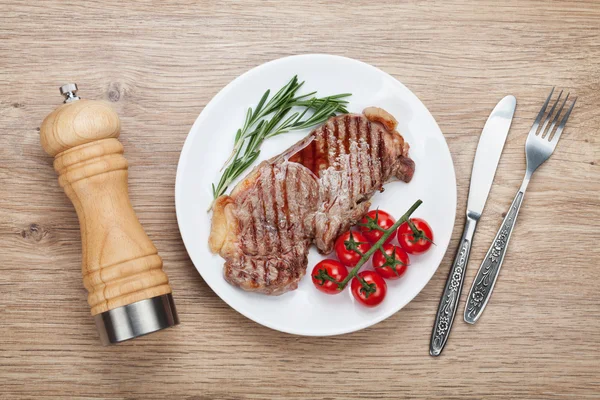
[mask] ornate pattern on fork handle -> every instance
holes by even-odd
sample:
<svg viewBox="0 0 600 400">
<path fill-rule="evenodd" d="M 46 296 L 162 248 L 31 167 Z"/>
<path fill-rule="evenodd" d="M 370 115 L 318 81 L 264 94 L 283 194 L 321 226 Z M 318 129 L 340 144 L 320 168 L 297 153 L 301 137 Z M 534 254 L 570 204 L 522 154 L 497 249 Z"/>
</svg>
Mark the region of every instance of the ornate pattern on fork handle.
<svg viewBox="0 0 600 400">
<path fill-rule="evenodd" d="M 515 225 L 517 215 L 523 199 L 524 192 L 520 190 L 513 201 L 512 205 L 501 226 L 477 273 L 469 293 L 464 314 L 465 321 L 469 323 L 475 323 L 483 311 L 490 297 L 501 267 L 512 231 Z"/>
</svg>

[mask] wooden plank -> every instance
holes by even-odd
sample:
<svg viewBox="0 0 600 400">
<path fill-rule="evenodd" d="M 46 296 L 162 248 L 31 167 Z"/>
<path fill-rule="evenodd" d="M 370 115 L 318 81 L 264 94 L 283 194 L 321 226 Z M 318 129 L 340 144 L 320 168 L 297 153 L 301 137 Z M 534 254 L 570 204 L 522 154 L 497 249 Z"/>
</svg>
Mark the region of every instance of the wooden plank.
<svg viewBox="0 0 600 400">
<path fill-rule="evenodd" d="M 600 296 L 596 279 L 600 256 L 597 244 L 600 239 L 600 147 L 597 131 L 600 124 L 600 3 L 593 1 L 476 1 L 405 2 L 259 1 L 231 2 L 179 1 L 172 2 L 99 0 L 95 2 L 0 0 L 0 170 L 0 398 L 184 398 L 188 399 L 397 398 L 560 398 L 593 399 L 600 394 L 600 363 L 596 350 L 600 337 Z M 458 183 L 458 218 L 449 252 L 429 285 L 403 311 L 370 329 L 338 338 L 302 338 L 279 333 L 260 326 L 234 312 L 207 287 L 190 262 L 180 238 L 174 210 L 174 180 L 179 153 L 188 131 L 198 114 L 220 88 L 251 67 L 282 56 L 312 52 L 331 53 L 361 59 L 397 77 L 426 104 L 444 132 L 453 155 Z M 179 327 L 114 347 L 101 347 L 88 308 L 80 274 L 81 248 L 76 214 L 57 183 L 51 162 L 39 145 L 39 123 L 59 104 L 58 85 L 72 81 L 79 83 L 81 96 L 111 100 L 122 120 L 122 139 L 130 166 L 130 194 L 136 213 L 165 261 L 182 322 Z M 428 356 L 429 337 L 435 310 L 461 230 L 472 162 L 481 128 L 494 104 L 509 92 L 518 98 L 517 112 L 475 242 L 467 281 L 468 286 L 520 182 L 526 164 L 523 151 L 526 132 L 551 85 L 568 89 L 580 98 L 555 156 L 537 172 L 529 188 L 493 304 L 475 327 L 457 322 L 445 353 L 438 360 Z"/>
</svg>

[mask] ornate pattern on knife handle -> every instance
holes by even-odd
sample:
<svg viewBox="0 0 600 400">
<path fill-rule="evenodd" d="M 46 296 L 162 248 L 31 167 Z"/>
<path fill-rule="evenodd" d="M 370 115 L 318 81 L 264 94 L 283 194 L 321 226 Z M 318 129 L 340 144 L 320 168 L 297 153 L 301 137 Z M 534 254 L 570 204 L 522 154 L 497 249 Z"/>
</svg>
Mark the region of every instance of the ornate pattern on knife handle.
<svg viewBox="0 0 600 400">
<path fill-rule="evenodd" d="M 432 332 L 430 347 L 430 354 L 437 357 L 441 352 L 446 344 L 455 315 L 460 298 L 467 264 L 469 258 L 472 241 L 478 219 L 468 216 L 457 254 L 455 258 L 446 283 L 443 295 L 440 300 L 436 317 Z"/>
<path fill-rule="evenodd" d="M 519 190 L 501 226 L 476 275 L 469 293 L 463 319 L 468 323 L 474 323 L 478 320 L 490 297 L 499 273 L 508 245 L 524 195 L 524 191 Z"/>
</svg>

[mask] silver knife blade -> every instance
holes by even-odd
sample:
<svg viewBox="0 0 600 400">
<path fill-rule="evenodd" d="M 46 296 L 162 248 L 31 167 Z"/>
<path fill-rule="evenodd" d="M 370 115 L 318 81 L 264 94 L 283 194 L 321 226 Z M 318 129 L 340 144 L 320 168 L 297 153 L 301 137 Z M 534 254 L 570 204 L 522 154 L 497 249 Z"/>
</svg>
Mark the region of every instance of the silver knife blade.
<svg viewBox="0 0 600 400">
<path fill-rule="evenodd" d="M 499 161 L 509 130 L 516 107 L 516 98 L 511 95 L 507 95 L 497 104 L 488 118 L 481 134 L 477 148 L 472 170 L 467 208 L 467 213 L 473 213 L 473 217 L 477 219 L 481 216 L 492 184 Z"/>
</svg>

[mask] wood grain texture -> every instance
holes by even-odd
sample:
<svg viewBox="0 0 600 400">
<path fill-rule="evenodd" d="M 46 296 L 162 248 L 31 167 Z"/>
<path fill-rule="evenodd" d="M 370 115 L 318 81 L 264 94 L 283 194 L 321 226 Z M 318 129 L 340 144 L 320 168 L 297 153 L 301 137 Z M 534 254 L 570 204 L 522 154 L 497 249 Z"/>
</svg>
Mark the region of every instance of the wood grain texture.
<svg viewBox="0 0 600 400">
<path fill-rule="evenodd" d="M 0 399 L 63 398 L 299 399 L 420 398 L 482 399 L 596 399 L 600 397 L 600 294 L 598 281 L 600 228 L 600 4 L 596 1 L 411 1 L 301 2 L 248 0 L 243 2 L 175 1 L 32 1 L 0 0 L 0 275 Z M 227 83 L 251 67 L 285 55 L 324 52 L 352 57 L 375 65 L 401 80 L 425 103 L 444 132 L 454 159 L 458 188 L 458 217 L 449 251 L 434 278 L 403 311 L 369 329 L 344 336 L 320 339 L 289 336 L 260 326 L 233 311 L 208 288 L 188 259 L 177 228 L 174 205 L 174 185 L 177 160 L 188 130 L 207 102 Z M 123 144 L 130 164 L 130 198 L 141 222 L 165 261 L 182 325 L 110 348 L 101 346 L 86 303 L 80 273 L 81 248 L 77 216 L 56 180 L 51 161 L 38 143 L 41 120 L 60 103 L 59 85 L 77 81 L 81 97 L 110 100 L 121 118 Z M 458 320 L 443 356 L 435 360 L 427 354 L 434 314 L 462 228 L 471 167 L 481 128 L 494 104 L 509 92 L 518 98 L 518 107 L 486 209 L 477 231 L 466 281 L 468 287 L 521 181 L 525 167 L 524 146 L 527 131 L 551 85 L 568 89 L 580 98 L 554 156 L 540 168 L 531 182 L 492 302 L 479 323 L 471 327 Z"/>
</svg>

